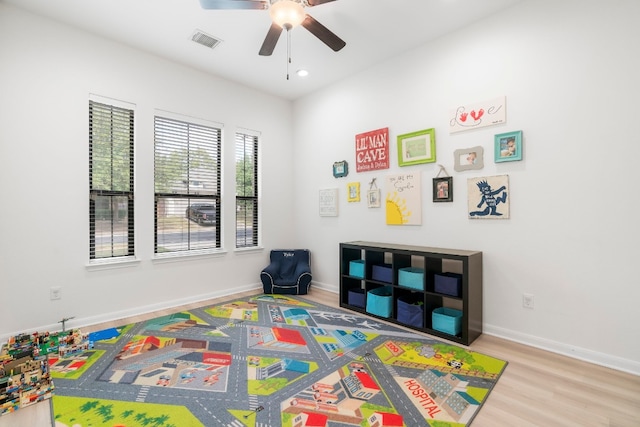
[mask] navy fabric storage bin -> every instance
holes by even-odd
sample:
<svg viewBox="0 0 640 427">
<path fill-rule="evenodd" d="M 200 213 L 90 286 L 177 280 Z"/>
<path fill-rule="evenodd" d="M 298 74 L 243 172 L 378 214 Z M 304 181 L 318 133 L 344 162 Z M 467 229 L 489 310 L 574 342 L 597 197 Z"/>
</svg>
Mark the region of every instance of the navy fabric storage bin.
<svg viewBox="0 0 640 427">
<path fill-rule="evenodd" d="M 400 286 L 406 287 L 418 290 L 424 290 L 424 270 L 420 268 L 412 267 L 408 267 L 399 269 L 398 282 Z"/>
<path fill-rule="evenodd" d="M 401 297 L 397 299 L 397 320 L 402 323 L 408 325 L 421 328 L 424 326 L 424 314 L 423 305 L 416 304 L 409 299 Z"/>
<path fill-rule="evenodd" d="M 392 309 L 392 289 L 388 286 L 383 286 L 378 288 L 373 289 L 367 293 L 366 302 L 366 312 L 382 317 L 390 317 Z"/>
<path fill-rule="evenodd" d="M 455 273 L 446 272 L 444 273 L 436 273 L 434 276 L 434 292 L 457 297 L 460 297 L 462 292 L 462 275 Z"/>
<path fill-rule="evenodd" d="M 389 264 L 385 264 L 377 265 L 377 264 L 372 266 L 372 279 L 383 282 L 392 283 L 392 266 Z"/>
<path fill-rule="evenodd" d="M 365 264 L 364 260 L 353 260 L 355 261 L 350 261 L 349 266 L 349 275 L 355 277 L 362 278 L 366 277 L 365 276 L 364 270 Z"/>
<path fill-rule="evenodd" d="M 364 308 L 365 306 L 365 294 L 364 289 L 352 289 L 348 291 L 348 304 L 354 306 L 361 307 L 359 308 Z"/>
<path fill-rule="evenodd" d="M 445 307 L 441 307 L 433 310 L 432 315 L 432 328 L 439 331 L 452 335 L 459 335 L 461 328 L 462 311 Z"/>
</svg>

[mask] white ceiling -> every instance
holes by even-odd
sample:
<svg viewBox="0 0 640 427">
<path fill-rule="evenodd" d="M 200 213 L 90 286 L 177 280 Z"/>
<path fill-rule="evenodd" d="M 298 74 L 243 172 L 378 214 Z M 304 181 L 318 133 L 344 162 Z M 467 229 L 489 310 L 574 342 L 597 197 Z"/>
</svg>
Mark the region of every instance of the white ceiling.
<svg viewBox="0 0 640 427">
<path fill-rule="evenodd" d="M 346 42 L 346 47 L 336 53 L 302 27 L 291 30 L 292 62 L 289 67 L 290 80 L 287 80 L 287 52 L 286 31 L 282 34 L 272 56 L 259 56 L 258 52 L 270 26 L 269 12 L 265 10 L 203 10 L 198 0 L 0 0 L 0 1 L 172 60 L 250 87 L 293 100 L 444 35 L 523 0 L 340 0 L 305 9 L 308 13 Z M 216 48 L 210 49 L 190 40 L 196 29 L 223 41 Z M 310 75 L 304 78 L 298 77 L 294 72 L 301 68 L 309 69 Z"/>
</svg>

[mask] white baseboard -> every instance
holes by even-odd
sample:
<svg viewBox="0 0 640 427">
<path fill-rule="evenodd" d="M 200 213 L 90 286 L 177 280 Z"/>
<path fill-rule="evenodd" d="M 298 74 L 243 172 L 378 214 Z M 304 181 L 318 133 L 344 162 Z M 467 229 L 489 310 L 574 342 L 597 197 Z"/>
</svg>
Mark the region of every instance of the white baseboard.
<svg viewBox="0 0 640 427">
<path fill-rule="evenodd" d="M 587 362 L 640 376 L 640 362 L 635 361 L 570 345 L 491 325 L 484 324 L 482 333 L 559 354 Z M 262 289 L 262 284 L 254 283 L 245 286 L 211 292 L 211 293 L 188 297 L 170 301 L 82 318 L 74 318 L 66 323 L 65 328 L 84 327 L 117 320 L 180 306 L 232 295 L 239 293 Z M 311 287 L 338 294 L 340 289 L 334 285 L 313 281 Z M 32 329 L 39 331 L 55 331 L 60 329 L 60 323 L 45 325 Z M 20 331 L 15 333 L 0 337 L 0 342 L 6 342 L 12 336 L 24 332 Z"/>
<path fill-rule="evenodd" d="M 536 348 L 570 357 L 587 362 L 636 375 L 640 375 L 640 362 L 635 361 L 567 344 L 495 326 L 485 324 L 483 327 L 483 333 Z"/>
<path fill-rule="evenodd" d="M 598 365 L 640 376 L 640 362 L 635 361 L 570 345 L 546 339 L 491 325 L 483 324 L 483 333 L 532 347 L 559 354 Z M 339 288 L 333 285 L 321 283 L 313 282 L 313 286 L 323 290 L 339 294 Z"/>
<path fill-rule="evenodd" d="M 142 315 L 144 314 L 208 300 L 208 299 L 224 297 L 244 292 L 262 289 L 262 284 L 255 283 L 253 284 L 216 291 L 210 293 L 187 297 L 144 306 L 140 306 L 124 310 L 100 314 L 95 316 L 73 318 L 65 323 L 65 329 L 77 328 L 81 328 L 97 324 L 119 320 L 125 318 Z M 59 322 L 54 324 L 42 325 L 31 330 L 35 331 L 59 331 L 62 325 Z M 0 336 L 0 343 L 5 343 L 10 337 L 25 332 L 20 331 L 4 336 Z"/>
<path fill-rule="evenodd" d="M 339 294 L 339 289 L 337 286 L 313 281 L 310 289 L 317 288 L 318 288 L 325 291 L 331 292 L 337 294 Z"/>
</svg>

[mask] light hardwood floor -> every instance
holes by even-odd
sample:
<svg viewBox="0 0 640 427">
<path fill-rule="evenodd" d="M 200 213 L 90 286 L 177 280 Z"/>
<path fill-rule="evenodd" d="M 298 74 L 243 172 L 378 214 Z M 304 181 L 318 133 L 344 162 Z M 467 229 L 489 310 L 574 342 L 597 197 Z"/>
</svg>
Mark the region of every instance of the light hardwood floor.
<svg viewBox="0 0 640 427">
<path fill-rule="evenodd" d="M 617 427 L 640 427 L 640 377 L 483 334 L 468 348 L 509 362 L 506 369 L 473 422 L 473 427 L 598 427 L 602 426 Z M 233 297 L 223 297 L 113 322 L 82 328 L 83 332 L 90 332 L 127 323 L 140 321 L 181 310 L 218 303 Z M 338 295 L 315 288 L 304 298 L 338 308 Z M 35 410 L 31 420 L 24 414 L 26 421 L 14 419 L 12 424 L 4 424 L 2 419 L 17 416 L 19 412 L 0 418 L 0 427 L 48 427 L 52 424 L 36 422 Z M 38 410 L 42 413 L 48 412 L 48 405 L 41 404 Z M 255 294 L 258 292 L 245 292 L 234 296 L 241 297 Z"/>
</svg>

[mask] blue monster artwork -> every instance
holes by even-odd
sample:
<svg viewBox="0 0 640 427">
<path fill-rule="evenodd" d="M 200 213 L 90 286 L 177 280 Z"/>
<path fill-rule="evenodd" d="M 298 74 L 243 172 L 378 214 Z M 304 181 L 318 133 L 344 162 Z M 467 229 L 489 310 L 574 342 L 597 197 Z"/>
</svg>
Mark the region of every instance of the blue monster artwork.
<svg viewBox="0 0 640 427">
<path fill-rule="evenodd" d="M 498 205 L 501 203 L 505 203 L 507 199 L 507 195 L 506 186 L 502 186 L 496 190 L 493 190 L 490 184 L 485 180 L 481 180 L 476 183 L 481 196 L 480 202 L 475 206 L 480 210 L 484 204 L 486 206 L 484 210 L 470 211 L 469 216 L 478 216 L 482 217 L 489 216 L 502 216 L 503 214 L 498 211 Z"/>
</svg>

